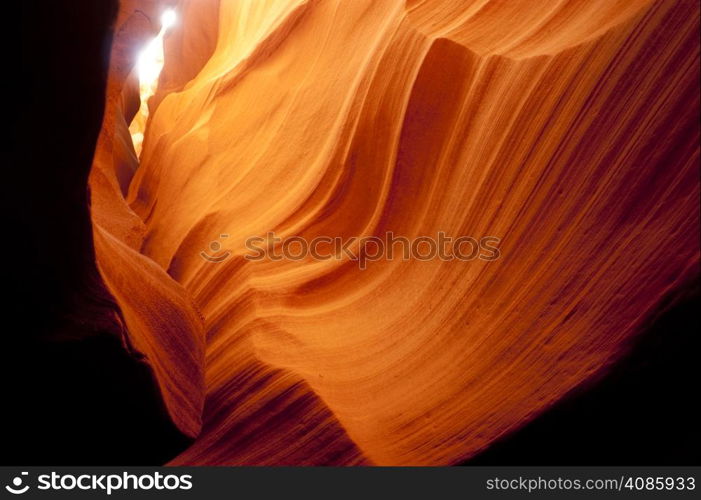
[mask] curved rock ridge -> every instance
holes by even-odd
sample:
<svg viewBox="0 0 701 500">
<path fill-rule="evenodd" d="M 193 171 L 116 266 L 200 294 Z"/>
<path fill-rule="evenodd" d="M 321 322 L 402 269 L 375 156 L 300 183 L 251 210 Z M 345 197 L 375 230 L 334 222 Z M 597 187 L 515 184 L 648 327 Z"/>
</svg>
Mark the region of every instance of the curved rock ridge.
<svg viewBox="0 0 701 500">
<path fill-rule="evenodd" d="M 103 276 L 122 308 L 130 336 L 152 364 L 174 421 L 197 440 L 173 464 L 339 464 L 444 465 L 463 461 L 534 418 L 575 388 L 597 376 L 619 357 L 666 295 L 699 276 L 699 77 L 698 4 L 691 0 L 561 0 L 550 2 L 479 0 L 240 0 L 181 0 L 182 26 L 166 39 L 166 64 L 150 111 L 139 168 L 124 139 L 133 96 L 105 128 L 91 182 L 97 254 Z M 246 239 L 271 233 L 281 237 L 382 237 L 389 232 L 411 239 L 435 234 L 500 238 L 499 259 L 468 261 L 380 259 L 362 269 L 350 259 L 247 260 Z M 220 263 L 202 258 L 217 240 L 228 257 Z"/>
<path fill-rule="evenodd" d="M 597 0 L 585 1 L 557 0 L 536 4 L 528 0 L 470 0 L 466 1 L 444 0 L 406 0 L 408 17 L 421 32 L 432 38 L 448 38 L 483 56 L 495 54 L 517 59 L 532 57 L 540 55 L 554 55 L 564 50 L 601 36 L 618 25 L 625 22 L 651 4 L 651 0 Z"/>
</svg>

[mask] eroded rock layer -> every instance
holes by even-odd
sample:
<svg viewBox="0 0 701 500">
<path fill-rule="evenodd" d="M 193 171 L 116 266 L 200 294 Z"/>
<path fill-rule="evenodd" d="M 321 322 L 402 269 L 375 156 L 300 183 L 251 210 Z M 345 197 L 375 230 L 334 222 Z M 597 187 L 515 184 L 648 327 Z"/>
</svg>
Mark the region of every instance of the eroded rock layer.
<svg viewBox="0 0 701 500">
<path fill-rule="evenodd" d="M 121 307 L 132 341 L 150 360 L 174 423 L 197 440 L 173 464 L 452 464 L 471 456 L 528 421 L 615 360 L 664 296 L 698 275 L 699 115 L 698 6 L 694 0 L 557 0 L 544 5 L 528 0 L 182 0 L 176 4 L 182 25 L 166 38 L 166 64 L 151 109 L 139 166 L 130 146 L 127 123 L 135 111 L 126 73 L 111 75 L 112 114 L 108 111 L 91 180 L 97 256 L 104 279 Z M 352 237 L 394 235 L 496 236 L 502 241 L 497 261 L 377 260 L 363 270 L 350 260 L 247 261 L 245 240 L 272 231 L 281 237 Z M 228 258 L 216 264 L 200 256 L 222 234 Z"/>
</svg>

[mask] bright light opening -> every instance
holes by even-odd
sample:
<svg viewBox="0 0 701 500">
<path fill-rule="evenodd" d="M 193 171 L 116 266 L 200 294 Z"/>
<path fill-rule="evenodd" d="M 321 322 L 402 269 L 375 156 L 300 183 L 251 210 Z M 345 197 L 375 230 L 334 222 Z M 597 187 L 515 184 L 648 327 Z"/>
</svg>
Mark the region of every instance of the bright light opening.
<svg viewBox="0 0 701 500">
<path fill-rule="evenodd" d="M 159 76 L 163 67 L 164 61 L 163 39 L 166 32 L 176 24 L 177 16 L 175 10 L 169 9 L 164 11 L 161 17 L 161 29 L 157 36 L 147 44 L 138 56 L 136 66 L 139 81 L 141 105 L 129 128 L 136 153 L 138 157 L 141 152 L 146 123 L 149 115 L 148 100 L 156 91 Z"/>
<path fill-rule="evenodd" d="M 161 19 L 162 28 L 166 30 L 175 25 L 177 17 L 175 11 L 171 9 L 168 9 L 163 12 Z"/>
</svg>

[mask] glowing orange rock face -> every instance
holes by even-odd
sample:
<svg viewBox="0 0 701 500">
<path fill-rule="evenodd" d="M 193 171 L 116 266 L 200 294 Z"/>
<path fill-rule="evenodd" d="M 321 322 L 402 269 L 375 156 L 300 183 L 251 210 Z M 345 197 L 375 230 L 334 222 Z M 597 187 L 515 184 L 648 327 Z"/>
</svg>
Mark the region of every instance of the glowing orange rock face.
<svg viewBox="0 0 701 500">
<path fill-rule="evenodd" d="M 122 308 L 130 336 L 152 363 L 173 421 L 196 441 L 174 464 L 451 464 L 470 457 L 504 434 L 519 427 L 614 360 L 665 295 L 698 274 L 698 4 L 692 0 L 550 2 L 545 10 L 529 0 L 223 0 L 178 3 L 182 27 L 166 38 L 166 63 L 147 126 L 140 166 L 119 188 L 120 159 L 129 154 L 107 144 L 128 136 L 126 107 L 107 119 L 91 180 L 97 256 L 106 282 Z M 434 234 L 499 236 L 501 257 L 497 261 L 379 260 L 364 270 L 345 260 L 247 261 L 244 240 L 270 232 L 306 239 L 394 234 L 412 238 Z M 221 234 L 228 258 L 217 264 L 200 257 Z"/>
</svg>

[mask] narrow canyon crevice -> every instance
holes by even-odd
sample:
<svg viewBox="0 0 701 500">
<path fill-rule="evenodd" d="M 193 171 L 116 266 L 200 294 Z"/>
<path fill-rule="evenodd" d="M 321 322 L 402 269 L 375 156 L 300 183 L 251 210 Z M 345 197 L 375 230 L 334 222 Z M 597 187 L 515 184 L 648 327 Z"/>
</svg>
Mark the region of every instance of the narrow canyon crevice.
<svg viewBox="0 0 701 500">
<path fill-rule="evenodd" d="M 113 11 L 109 66 L 102 69 L 104 93 L 91 97 L 104 103 L 104 117 L 92 116 L 94 154 L 73 182 L 89 186 L 89 199 L 76 200 L 83 222 L 78 263 L 68 265 L 89 277 L 99 306 L 92 316 L 117 344 L 119 352 L 145 370 L 156 422 L 169 421 L 158 458 L 175 465 L 442 465 L 525 460 L 522 448 L 569 425 L 587 426 L 566 416 L 614 399 L 598 390 L 603 379 L 636 395 L 624 371 L 669 330 L 684 331 L 690 301 L 683 292 L 696 289 L 699 272 L 699 79 L 698 4 L 691 0 L 637 0 L 629 2 L 559 0 L 540 10 L 527 0 L 123 0 Z M 271 233 L 303 239 L 401 236 L 412 239 L 444 232 L 452 236 L 499 237 L 499 257 L 496 261 L 376 260 L 363 269 L 349 259 L 248 260 L 246 240 Z M 158 20 L 165 9 L 175 9 L 178 23 L 164 37 L 165 63 L 149 105 L 138 155 L 129 127 L 141 108 L 136 60 L 139 50 L 162 29 Z M 225 258 L 216 262 L 202 257 L 215 240 Z M 594 453 L 582 442 L 568 460 Z M 563 452 L 555 444 L 534 461 Z M 675 338 L 683 345 L 691 338 L 683 331 Z"/>
</svg>

